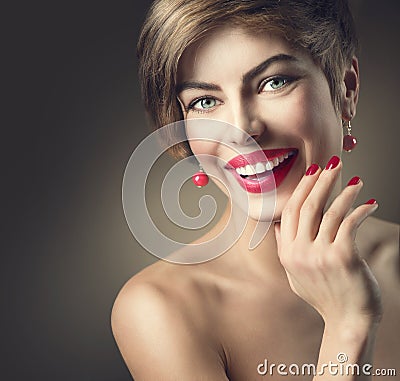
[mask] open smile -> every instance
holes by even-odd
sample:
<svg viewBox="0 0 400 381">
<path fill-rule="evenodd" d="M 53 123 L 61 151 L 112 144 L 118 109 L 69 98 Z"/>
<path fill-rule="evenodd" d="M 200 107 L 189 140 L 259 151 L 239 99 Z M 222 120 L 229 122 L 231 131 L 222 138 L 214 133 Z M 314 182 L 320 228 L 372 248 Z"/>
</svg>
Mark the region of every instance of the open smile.
<svg viewBox="0 0 400 381">
<path fill-rule="evenodd" d="M 251 193 L 259 193 L 268 192 L 278 187 L 283 181 L 289 172 L 297 157 L 298 151 L 296 148 L 285 148 L 281 149 L 261 150 L 247 154 L 239 155 L 230 160 L 224 167 L 232 172 L 235 178 L 244 189 Z"/>
</svg>

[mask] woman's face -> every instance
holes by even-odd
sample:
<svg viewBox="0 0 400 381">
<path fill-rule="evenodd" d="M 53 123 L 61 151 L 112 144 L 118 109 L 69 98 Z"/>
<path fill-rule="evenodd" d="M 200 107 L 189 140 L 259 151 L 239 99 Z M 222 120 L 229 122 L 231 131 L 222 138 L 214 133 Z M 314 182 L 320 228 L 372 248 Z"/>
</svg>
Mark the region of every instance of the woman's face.
<svg viewBox="0 0 400 381">
<path fill-rule="evenodd" d="M 186 50 L 180 60 L 178 71 L 178 98 L 188 124 L 187 133 L 192 151 L 202 163 L 203 154 L 215 159 L 212 169 L 209 163 L 204 163 L 204 169 L 218 178 L 221 187 L 239 204 L 243 193 L 248 198 L 248 215 L 255 219 L 279 219 L 282 209 L 309 165 L 316 163 L 323 167 L 332 155 L 340 155 L 342 134 L 341 121 L 333 105 L 327 80 L 319 66 L 315 64 L 308 52 L 293 49 L 284 39 L 270 34 L 253 34 L 237 28 L 225 27 L 214 31 Z M 277 203 L 273 216 L 260 215 L 261 205 L 267 200 Z M 203 122 L 196 124 L 199 119 L 207 119 L 209 128 Z M 191 122 L 195 127 L 190 130 Z M 217 120 L 227 124 L 212 121 Z"/>
</svg>

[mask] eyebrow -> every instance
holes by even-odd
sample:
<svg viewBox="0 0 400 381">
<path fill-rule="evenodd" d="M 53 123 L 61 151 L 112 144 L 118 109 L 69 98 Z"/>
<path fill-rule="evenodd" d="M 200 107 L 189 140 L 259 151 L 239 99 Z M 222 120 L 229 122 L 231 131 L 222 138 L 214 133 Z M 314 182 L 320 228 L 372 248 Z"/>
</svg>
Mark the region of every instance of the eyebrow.
<svg viewBox="0 0 400 381">
<path fill-rule="evenodd" d="M 176 93 L 178 94 L 184 91 L 184 90 L 193 89 L 197 89 L 209 91 L 219 91 L 222 89 L 218 85 L 210 83 L 195 81 L 186 81 L 176 86 Z"/>
<path fill-rule="evenodd" d="M 295 57 L 290 55 L 284 54 L 279 54 L 274 56 L 273 56 L 264 61 L 254 68 L 250 70 L 250 71 L 243 75 L 242 80 L 243 84 L 253 79 L 264 71 L 275 62 L 286 61 L 292 62 L 296 62 L 299 60 Z"/>
<path fill-rule="evenodd" d="M 290 55 L 284 54 L 278 54 L 267 59 L 243 75 L 242 80 L 243 84 L 253 79 L 264 71 L 270 66 L 274 63 L 284 61 L 296 62 L 299 60 L 295 57 Z M 221 87 L 215 84 L 205 82 L 197 81 L 186 81 L 181 83 L 176 86 L 176 93 L 179 94 L 185 90 L 192 89 L 196 89 L 210 91 L 220 91 Z"/>
</svg>

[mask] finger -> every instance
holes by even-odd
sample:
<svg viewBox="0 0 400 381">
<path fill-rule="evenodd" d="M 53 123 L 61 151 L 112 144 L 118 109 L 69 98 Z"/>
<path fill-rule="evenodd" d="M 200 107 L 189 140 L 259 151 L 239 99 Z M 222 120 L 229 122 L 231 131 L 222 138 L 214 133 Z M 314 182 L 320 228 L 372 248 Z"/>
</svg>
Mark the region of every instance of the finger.
<svg viewBox="0 0 400 381">
<path fill-rule="evenodd" d="M 364 204 L 359 206 L 355 209 L 346 217 L 340 225 L 335 238 L 335 242 L 345 242 L 350 243 L 354 241 L 358 228 L 365 219 L 375 211 L 378 207 L 376 200 L 370 199 Z"/>
<path fill-rule="evenodd" d="M 276 222 L 274 225 L 276 241 L 277 243 L 277 247 L 278 255 L 280 258 L 281 248 L 281 227 L 279 222 Z"/>
<path fill-rule="evenodd" d="M 339 157 L 333 156 L 327 164 L 325 168 L 320 175 L 315 185 L 304 202 L 300 211 L 299 222 L 297 234 L 301 237 L 310 240 L 314 240 L 318 232 L 322 217 L 323 211 L 336 181 L 339 175 L 342 166 Z"/>
<path fill-rule="evenodd" d="M 339 227 L 346 215 L 349 211 L 353 204 L 363 185 L 363 184 L 359 177 L 355 175 L 348 183 L 346 187 L 334 201 L 327 211 L 323 215 L 317 236 L 317 239 L 321 239 L 327 242 L 333 242 L 336 236 Z"/>
<path fill-rule="evenodd" d="M 318 179 L 321 172 L 320 167 L 316 164 L 312 164 L 307 170 L 305 174 L 295 189 L 292 195 L 289 199 L 282 213 L 281 222 L 281 236 L 283 240 L 292 240 L 296 237 L 299 217 L 301 207 Z"/>
</svg>

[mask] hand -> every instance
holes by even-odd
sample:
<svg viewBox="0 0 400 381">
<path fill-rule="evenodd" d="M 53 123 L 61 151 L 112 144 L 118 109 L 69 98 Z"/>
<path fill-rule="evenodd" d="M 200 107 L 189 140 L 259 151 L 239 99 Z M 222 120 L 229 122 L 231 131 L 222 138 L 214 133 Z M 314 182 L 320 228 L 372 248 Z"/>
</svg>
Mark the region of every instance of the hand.
<svg viewBox="0 0 400 381">
<path fill-rule="evenodd" d="M 359 255 L 355 241 L 357 230 L 360 225 L 377 207 L 377 203 L 361 205 L 349 212 L 362 186 L 361 180 L 353 178 L 353 184 L 348 185 L 334 200 L 329 208 L 324 212 L 329 196 L 341 170 L 341 163 L 338 157 L 334 156 L 323 171 L 314 163 L 300 182 L 282 212 L 281 223 L 275 224 L 279 258 L 287 274 L 291 289 L 320 313 L 325 322 L 340 323 L 344 321 L 365 321 L 371 323 L 379 321 L 382 312 L 380 295 L 378 285 L 366 262 Z"/>
</svg>

